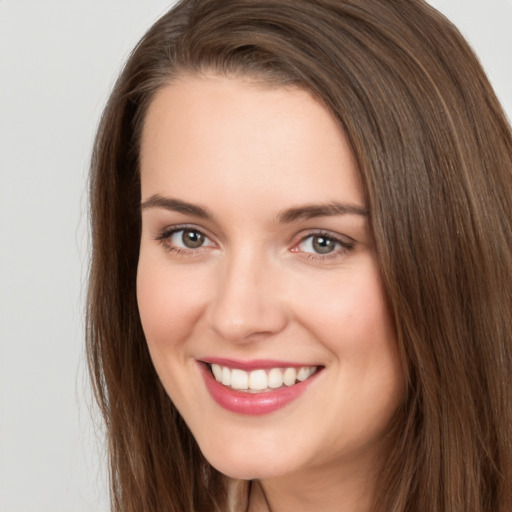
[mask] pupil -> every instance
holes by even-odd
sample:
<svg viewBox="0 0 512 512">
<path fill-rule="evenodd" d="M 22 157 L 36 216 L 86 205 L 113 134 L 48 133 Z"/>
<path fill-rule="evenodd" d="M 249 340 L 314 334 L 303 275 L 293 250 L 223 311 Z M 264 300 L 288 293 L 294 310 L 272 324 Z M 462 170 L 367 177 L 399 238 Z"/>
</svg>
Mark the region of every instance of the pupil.
<svg viewBox="0 0 512 512">
<path fill-rule="evenodd" d="M 201 233 L 194 231 L 184 231 L 182 237 L 183 244 L 188 248 L 196 248 L 201 247 L 204 241 L 204 237 Z"/>
<path fill-rule="evenodd" d="M 334 243 L 331 239 L 324 237 L 320 236 L 318 237 L 314 237 L 313 242 L 313 247 L 316 252 L 322 254 L 326 254 L 331 252 L 334 248 Z"/>
</svg>

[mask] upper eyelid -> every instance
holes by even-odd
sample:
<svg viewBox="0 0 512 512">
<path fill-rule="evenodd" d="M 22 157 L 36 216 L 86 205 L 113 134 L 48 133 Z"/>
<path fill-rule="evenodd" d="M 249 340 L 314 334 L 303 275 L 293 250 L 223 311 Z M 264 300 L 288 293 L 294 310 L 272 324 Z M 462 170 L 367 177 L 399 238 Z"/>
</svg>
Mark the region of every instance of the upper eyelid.
<svg viewBox="0 0 512 512">
<path fill-rule="evenodd" d="M 215 248 L 217 244 L 214 240 L 201 229 L 190 226 L 183 226 L 173 225 L 175 226 L 170 226 L 161 230 L 154 238 L 157 242 L 165 247 L 169 251 L 173 251 L 177 253 L 186 254 L 190 256 L 197 256 L 207 249 Z M 200 232 L 209 243 L 204 244 L 195 248 L 181 247 L 171 241 L 173 235 L 182 231 L 188 231 Z"/>
<path fill-rule="evenodd" d="M 323 236 L 330 239 L 337 241 L 341 243 L 346 243 L 355 244 L 356 240 L 348 235 L 337 233 L 329 230 L 319 229 L 311 229 L 304 233 L 296 235 L 298 238 L 296 243 L 303 241 L 310 237 L 315 236 Z"/>
<path fill-rule="evenodd" d="M 175 233 L 181 231 L 188 230 L 192 231 L 196 231 L 200 233 L 210 240 L 213 238 L 209 233 L 209 231 L 195 225 L 189 224 L 179 224 L 175 225 L 169 226 L 159 230 L 156 237 L 157 239 L 161 239 L 166 238 Z"/>
<path fill-rule="evenodd" d="M 333 233 L 327 230 L 312 230 L 311 232 L 302 235 L 291 247 L 290 251 L 296 253 L 302 253 L 308 259 L 315 259 L 321 261 L 343 256 L 348 252 L 353 251 L 357 244 L 357 241 L 347 235 L 342 235 L 337 233 Z M 298 247 L 311 237 L 324 237 L 329 239 L 339 246 L 332 251 L 324 254 L 320 253 L 300 250 Z"/>
</svg>

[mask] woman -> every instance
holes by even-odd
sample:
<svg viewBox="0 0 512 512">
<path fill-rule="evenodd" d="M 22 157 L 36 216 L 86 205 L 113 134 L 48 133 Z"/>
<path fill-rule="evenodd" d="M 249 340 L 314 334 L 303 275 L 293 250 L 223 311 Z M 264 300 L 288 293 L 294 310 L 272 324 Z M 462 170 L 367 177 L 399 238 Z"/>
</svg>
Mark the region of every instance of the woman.
<svg viewBox="0 0 512 512">
<path fill-rule="evenodd" d="M 133 52 L 114 89 L 100 124 L 92 166 L 91 195 L 93 250 L 88 307 L 88 349 L 93 380 L 108 432 L 113 510 L 120 511 L 286 510 L 503 512 L 512 506 L 512 355 L 510 333 L 512 329 L 512 136 L 499 104 L 472 52 L 453 26 L 421 0 L 182 1 L 154 25 Z"/>
</svg>

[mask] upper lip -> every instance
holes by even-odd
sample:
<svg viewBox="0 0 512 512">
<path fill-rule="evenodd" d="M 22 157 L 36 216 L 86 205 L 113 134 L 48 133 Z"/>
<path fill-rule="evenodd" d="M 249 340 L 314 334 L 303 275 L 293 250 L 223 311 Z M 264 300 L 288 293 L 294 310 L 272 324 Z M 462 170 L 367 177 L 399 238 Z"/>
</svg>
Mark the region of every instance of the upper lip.
<svg viewBox="0 0 512 512">
<path fill-rule="evenodd" d="M 217 364 L 223 366 L 249 371 L 259 369 L 282 368 L 287 368 L 292 367 L 297 368 L 313 366 L 323 366 L 310 362 L 306 363 L 302 363 L 279 360 L 263 359 L 243 360 L 239 360 L 227 358 L 211 357 L 207 357 L 205 358 L 201 358 L 200 361 L 209 364 Z"/>
</svg>

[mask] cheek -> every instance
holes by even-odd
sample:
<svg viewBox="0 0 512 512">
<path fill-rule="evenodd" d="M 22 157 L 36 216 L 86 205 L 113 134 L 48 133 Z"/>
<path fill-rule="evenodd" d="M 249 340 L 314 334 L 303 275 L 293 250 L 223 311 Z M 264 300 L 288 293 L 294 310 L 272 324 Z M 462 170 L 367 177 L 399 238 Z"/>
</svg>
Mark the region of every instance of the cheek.
<svg viewBox="0 0 512 512">
<path fill-rule="evenodd" d="M 201 314 L 204 297 L 204 289 L 199 286 L 202 281 L 199 277 L 192 280 L 190 275 L 175 269 L 171 271 L 168 265 L 153 261 L 142 252 L 139 261 L 137 276 L 137 296 L 139 311 L 143 328 L 149 346 L 152 353 L 156 349 L 180 345 L 196 324 Z"/>
<path fill-rule="evenodd" d="M 316 287 L 301 287 L 309 293 L 297 294 L 297 307 L 301 309 L 299 315 L 310 330 L 314 332 L 335 355 L 345 352 L 354 356 L 359 355 L 364 358 L 367 353 L 377 349 L 389 349 L 396 346 L 395 332 L 381 281 L 373 263 L 369 260 L 365 268 L 347 272 L 338 279 L 332 279 Z"/>
<path fill-rule="evenodd" d="M 190 348 L 187 342 L 198 327 L 202 313 L 205 293 L 204 281 L 197 274 L 191 275 L 176 268 L 171 268 L 166 261 L 160 261 L 156 258 L 148 257 L 141 251 L 137 275 L 137 298 L 141 321 L 150 355 L 155 369 L 164 387 L 179 411 L 185 411 L 189 400 L 189 394 L 197 393 L 197 383 L 191 382 L 189 377 L 193 360 L 190 356 Z"/>
<path fill-rule="evenodd" d="M 332 389 L 342 390 L 336 397 L 335 403 L 346 413 L 349 409 L 353 413 L 354 427 L 360 430 L 362 425 L 366 425 L 377 431 L 385 424 L 402 399 L 404 387 L 403 376 L 397 344 L 395 329 L 390 315 L 385 293 L 375 265 L 371 264 L 359 272 L 347 272 L 347 277 L 324 284 L 321 289 L 302 296 L 300 306 L 302 322 L 314 335 L 330 353 L 330 364 L 335 370 L 332 374 Z M 332 397 L 328 397 L 327 401 L 333 409 Z"/>
</svg>

